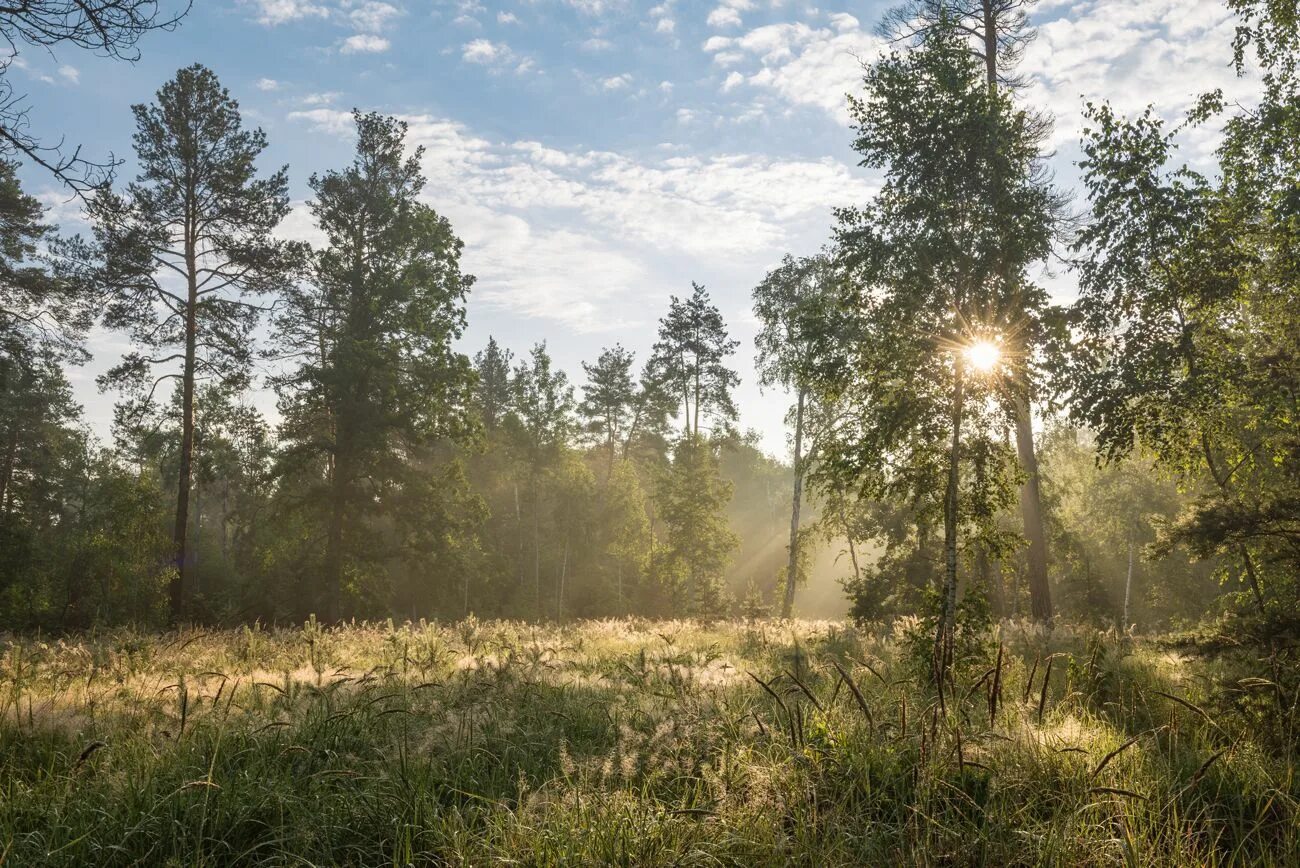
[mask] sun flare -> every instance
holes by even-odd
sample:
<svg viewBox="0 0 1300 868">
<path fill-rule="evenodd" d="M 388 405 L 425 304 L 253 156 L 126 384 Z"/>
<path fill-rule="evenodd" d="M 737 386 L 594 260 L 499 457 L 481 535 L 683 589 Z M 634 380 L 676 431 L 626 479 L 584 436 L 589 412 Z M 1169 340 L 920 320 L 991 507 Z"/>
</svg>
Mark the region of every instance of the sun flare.
<svg viewBox="0 0 1300 868">
<path fill-rule="evenodd" d="M 1001 349 L 996 343 L 986 340 L 979 340 L 967 346 L 964 350 L 964 354 L 969 365 L 977 371 L 983 373 L 989 373 L 996 369 L 1001 361 Z"/>
</svg>

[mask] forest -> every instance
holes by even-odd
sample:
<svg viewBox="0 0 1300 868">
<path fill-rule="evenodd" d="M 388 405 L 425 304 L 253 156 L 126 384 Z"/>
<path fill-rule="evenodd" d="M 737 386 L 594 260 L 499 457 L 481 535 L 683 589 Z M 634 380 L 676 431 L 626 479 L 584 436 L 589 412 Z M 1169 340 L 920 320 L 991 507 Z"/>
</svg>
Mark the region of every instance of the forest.
<svg viewBox="0 0 1300 868">
<path fill-rule="evenodd" d="M 189 9 L 145 0 L 34 0 L 0 12 L 11 62 L 0 66 L 0 865 L 934 864 L 1283 865 L 1300 863 L 1300 15 L 1295 0 L 1226 0 L 1236 25 L 1220 56 L 1254 92 L 1246 103 L 1211 89 L 1177 122 L 1091 100 L 1082 107 L 1077 190 L 1058 183 L 1050 164 L 1057 116 L 1033 104 L 1022 60 L 1036 36 L 1033 0 L 904 0 L 876 25 L 884 47 L 846 98 L 858 170 L 879 180 L 872 198 L 831 210 L 823 247 L 791 252 L 756 277 L 748 297 L 758 337 L 746 343 L 705 284 L 639 299 L 654 332 L 649 353 L 612 343 L 566 372 L 540 329 L 521 353 L 468 321 L 476 280 L 402 115 L 354 108 L 351 160 L 309 175 L 312 244 L 287 233 L 292 166 L 266 166 L 267 137 L 207 65 L 184 66 L 133 112 L 128 161 L 36 133 L 12 76 L 19 47 L 92 53 L 128 64 L 184 24 Z M 786 400 L 787 454 L 771 454 L 736 398 L 747 358 L 765 392 Z M 95 381 L 114 404 L 111 430 L 88 423 L 71 381 L 93 359 L 96 333 L 130 345 Z M 76 206 L 88 231 L 68 231 L 22 183 L 37 170 Z M 1046 288 L 1061 273 L 1078 287 L 1068 298 Z M 1186 153 L 1209 138 L 1212 157 Z"/>
</svg>

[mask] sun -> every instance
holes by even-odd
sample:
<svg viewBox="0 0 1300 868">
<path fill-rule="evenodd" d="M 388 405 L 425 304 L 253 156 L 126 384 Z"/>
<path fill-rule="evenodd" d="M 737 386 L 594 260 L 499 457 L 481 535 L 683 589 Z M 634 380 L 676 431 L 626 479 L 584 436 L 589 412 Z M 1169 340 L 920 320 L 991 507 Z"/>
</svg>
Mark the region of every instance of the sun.
<svg viewBox="0 0 1300 868">
<path fill-rule="evenodd" d="M 979 340 L 966 346 L 963 351 L 967 363 L 979 373 L 989 373 L 997 368 L 1001 360 L 1001 350 L 997 344 L 988 340 Z"/>
</svg>

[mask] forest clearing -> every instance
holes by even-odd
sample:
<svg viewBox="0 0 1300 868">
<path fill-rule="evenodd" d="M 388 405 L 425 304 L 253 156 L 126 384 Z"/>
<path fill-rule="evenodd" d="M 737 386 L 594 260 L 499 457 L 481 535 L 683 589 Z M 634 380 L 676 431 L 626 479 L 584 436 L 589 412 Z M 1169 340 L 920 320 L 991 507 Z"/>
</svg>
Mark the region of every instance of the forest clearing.
<svg viewBox="0 0 1300 868">
<path fill-rule="evenodd" d="M 180 632 L 159 636 L 112 630 L 60 640 L 12 639 L 4 646 L 0 741 L 0 851 L 5 865 L 415 864 L 936 865 L 1294 865 L 1300 857 L 1294 690 L 1251 675 L 1231 653 L 1209 660 L 1156 640 L 1009 623 L 971 648 L 943 708 L 925 688 L 928 654 L 915 654 L 906 624 L 873 630 L 832 622 L 589 621 L 560 626 L 468 620 L 444 626 L 392 624 Z"/>
<path fill-rule="evenodd" d="M 1300 866 L 1300 0 L 831 0 L 819 4 L 752 0 L 29 0 L 0 7 L 0 866 L 413 866 Z"/>
</svg>

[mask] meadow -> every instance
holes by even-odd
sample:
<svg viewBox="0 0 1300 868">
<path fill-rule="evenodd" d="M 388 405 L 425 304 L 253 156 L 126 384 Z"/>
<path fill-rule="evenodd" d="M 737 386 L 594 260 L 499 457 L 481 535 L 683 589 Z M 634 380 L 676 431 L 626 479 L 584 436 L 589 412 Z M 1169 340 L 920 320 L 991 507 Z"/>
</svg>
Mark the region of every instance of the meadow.
<svg viewBox="0 0 1300 868">
<path fill-rule="evenodd" d="M 1005 625 L 981 647 L 995 660 L 988 670 L 963 666 L 941 705 L 909 647 L 906 622 L 872 631 L 834 622 L 663 622 L 616 620 L 549 626 L 468 620 L 454 625 L 390 624 L 140 634 L 120 629 L 55 639 L 8 638 L 0 672 L 0 865 L 559 865 L 931 864 L 1188 865 L 1300 863 L 1294 698 L 1269 679 L 1237 677 L 1230 663 L 1190 657 L 1165 645 L 1088 631 Z"/>
</svg>

